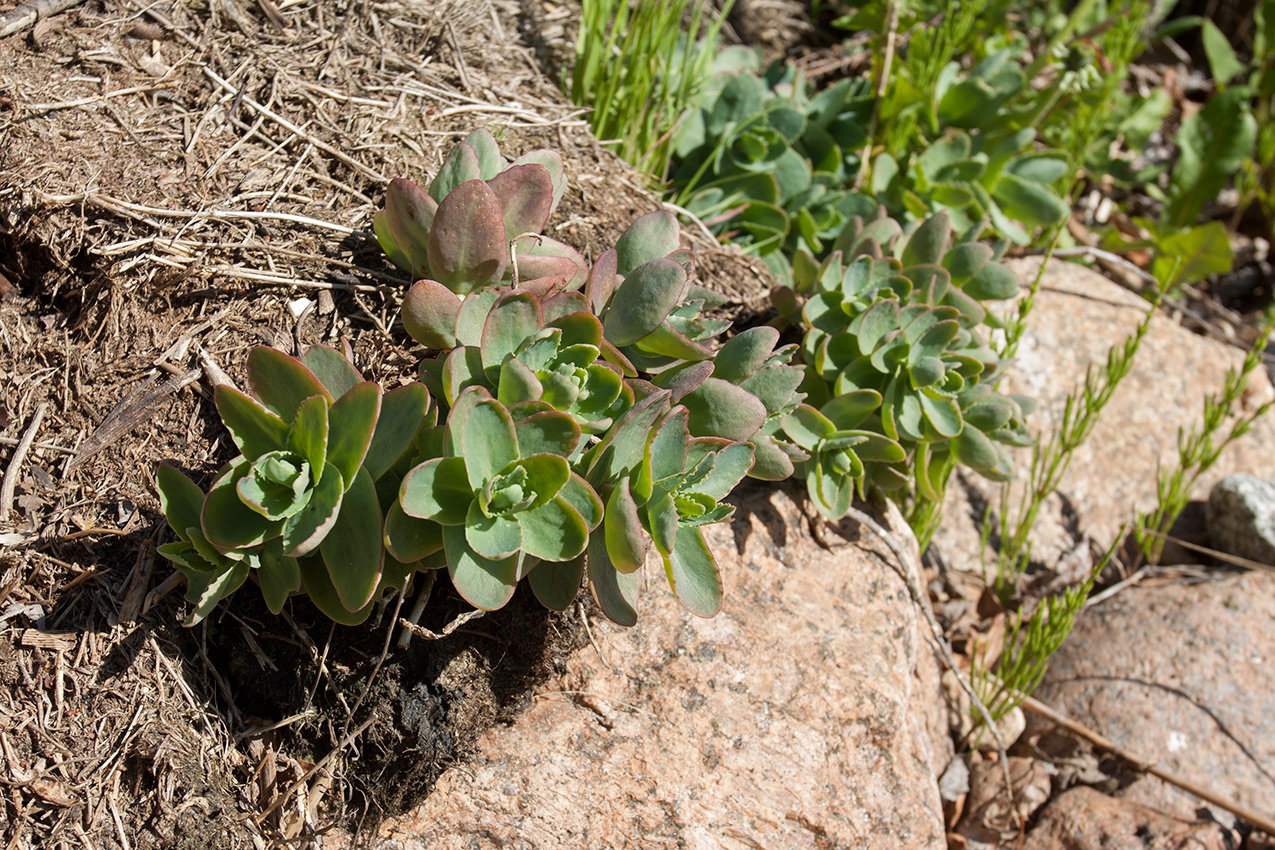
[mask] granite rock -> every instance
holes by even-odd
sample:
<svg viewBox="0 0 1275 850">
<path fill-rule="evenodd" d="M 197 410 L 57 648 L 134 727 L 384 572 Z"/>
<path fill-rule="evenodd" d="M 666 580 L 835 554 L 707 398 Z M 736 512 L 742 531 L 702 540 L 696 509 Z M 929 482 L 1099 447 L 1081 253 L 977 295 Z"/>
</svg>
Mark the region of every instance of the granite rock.
<svg viewBox="0 0 1275 850">
<path fill-rule="evenodd" d="M 1256 478 L 1250 475 L 1237 473 L 1224 478 L 1213 487 L 1207 505 L 1208 529 L 1214 548 L 1232 555 L 1268 564 L 1275 565 L 1275 480 Z"/>
<path fill-rule="evenodd" d="M 1270 670 L 1275 654 L 1275 576 L 1249 572 L 1202 583 L 1174 581 L 1154 586 L 1133 586 L 1082 612 L 1070 637 L 1052 659 L 1038 698 L 1138 755 L 1259 812 L 1275 812 L 1275 689 L 1271 688 Z M 1204 802 L 1152 776 L 1133 773 L 1120 778 L 1133 783 L 1119 790 L 1119 795 L 1171 815 L 1193 818 Z M 1217 808 L 1212 815 L 1225 824 L 1233 819 Z M 1033 717 L 1027 733 L 1030 738 L 1041 733 Z"/>
<path fill-rule="evenodd" d="M 660 570 L 651 572 L 638 625 L 628 630 L 592 618 L 593 644 L 568 657 L 561 677 L 544 685 L 514 722 L 484 734 L 478 757 L 445 773 L 429 799 L 416 810 L 381 827 L 381 846 L 412 850 L 498 846 L 512 848 L 794 848 L 853 847 L 918 850 L 946 847 L 937 778 L 953 756 L 936 661 L 926 625 L 881 542 L 872 536 L 826 550 L 813 543 L 791 495 L 772 488 L 747 494 L 733 523 L 710 527 L 706 537 L 722 565 L 727 591 L 724 611 L 713 620 L 692 617 L 672 599 Z M 889 508 L 890 527 L 915 545 L 898 512 Z M 848 522 L 842 529 L 853 539 L 858 530 Z"/>
<path fill-rule="evenodd" d="M 1238 836 L 1217 823 L 1170 817 L 1135 803 L 1110 797 L 1088 787 L 1080 786 L 1063 793 L 1048 804 L 1023 845 L 1023 850 L 1230 850 L 1238 845 Z"/>
</svg>

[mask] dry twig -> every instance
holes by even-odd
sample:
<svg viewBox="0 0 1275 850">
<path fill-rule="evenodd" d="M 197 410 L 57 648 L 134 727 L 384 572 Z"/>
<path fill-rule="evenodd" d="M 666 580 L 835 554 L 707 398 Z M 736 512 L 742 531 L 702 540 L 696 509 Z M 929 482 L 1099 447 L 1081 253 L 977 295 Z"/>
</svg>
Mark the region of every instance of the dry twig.
<svg viewBox="0 0 1275 850">
<path fill-rule="evenodd" d="M 48 403 L 42 402 L 38 406 L 30 424 L 13 453 L 0 486 L 0 522 L 8 521 L 20 468 L 32 444 L 48 408 Z"/>
<path fill-rule="evenodd" d="M 1048 720 L 1127 762 L 1142 771 L 1169 783 L 1229 812 L 1261 829 L 1268 834 L 1275 835 L 1275 819 L 1250 810 L 1232 799 L 1225 797 L 1190 780 L 1165 769 L 1156 764 L 1124 749 L 1096 731 L 1077 722 L 1030 696 L 1021 703 L 1024 709 Z"/>
<path fill-rule="evenodd" d="M 0 17 L 0 39 L 33 25 L 39 20 L 58 13 L 77 5 L 84 0 L 32 0 L 26 3 Z"/>
</svg>

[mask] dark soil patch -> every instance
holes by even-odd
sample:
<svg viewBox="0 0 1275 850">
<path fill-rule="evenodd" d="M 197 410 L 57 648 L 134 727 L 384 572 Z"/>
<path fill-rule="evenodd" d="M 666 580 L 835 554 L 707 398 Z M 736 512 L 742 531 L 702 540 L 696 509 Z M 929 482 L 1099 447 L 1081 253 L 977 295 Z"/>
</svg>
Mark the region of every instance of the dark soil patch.
<svg viewBox="0 0 1275 850">
<path fill-rule="evenodd" d="M 507 607 L 466 623 L 442 640 L 413 639 L 407 649 L 398 648 L 396 628 L 383 661 L 394 603 L 388 604 L 383 616 L 357 628 L 334 627 L 306 602 L 294 602 L 290 619 L 272 618 L 261 605 L 243 606 L 208 629 L 208 656 L 225 676 L 239 713 L 265 726 L 302 715 L 305 719 L 282 728 L 278 743 L 289 751 L 318 758 L 337 747 L 350 731 L 372 718 L 347 761 L 346 776 L 359 794 L 352 807 L 361 815 L 365 809 L 379 818 L 401 813 L 424 798 L 444 769 L 472 754 L 477 736 L 492 724 L 509 719 L 529 702 L 534 686 L 548 677 L 567 653 L 585 643 L 578 612 L 549 613 L 524 586 Z M 471 610 L 455 593 L 444 575 L 433 589 L 431 602 L 420 625 L 439 633 L 456 617 Z M 243 630 L 252 630 L 259 653 L 246 643 Z M 320 643 L 306 646 L 311 636 Z"/>
</svg>

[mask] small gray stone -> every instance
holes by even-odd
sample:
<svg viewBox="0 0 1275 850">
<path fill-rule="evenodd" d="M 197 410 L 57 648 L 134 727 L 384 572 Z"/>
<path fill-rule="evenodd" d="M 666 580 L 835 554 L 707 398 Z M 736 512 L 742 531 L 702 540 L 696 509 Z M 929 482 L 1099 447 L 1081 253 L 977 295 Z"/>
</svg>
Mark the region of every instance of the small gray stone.
<svg viewBox="0 0 1275 850">
<path fill-rule="evenodd" d="M 1275 481 L 1244 474 L 1233 474 L 1216 483 L 1210 495 L 1207 507 L 1208 526 L 1214 548 L 1232 555 L 1268 564 L 1275 565 Z"/>
</svg>

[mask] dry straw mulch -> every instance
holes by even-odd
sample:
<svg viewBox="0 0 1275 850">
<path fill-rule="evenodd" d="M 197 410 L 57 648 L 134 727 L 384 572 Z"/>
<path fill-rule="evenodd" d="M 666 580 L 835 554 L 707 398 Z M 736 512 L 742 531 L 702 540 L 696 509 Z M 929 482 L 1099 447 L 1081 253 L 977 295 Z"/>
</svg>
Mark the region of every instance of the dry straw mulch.
<svg viewBox="0 0 1275 850">
<path fill-rule="evenodd" d="M 287 620 L 286 628 L 232 603 L 207 627 L 183 631 L 180 585 L 154 548 L 166 535 L 151 481 L 154 464 L 165 457 L 205 481 L 231 451 L 210 401 L 211 382 L 243 378 L 238 365 L 249 347 L 266 342 L 292 352 L 314 342 L 348 339 L 368 377 L 393 383 L 410 377 L 416 358 L 395 317 L 405 279 L 382 258 L 368 229 L 391 176 L 428 180 L 450 145 L 476 127 L 491 127 L 511 156 L 542 146 L 562 150 L 571 187 L 549 232 L 591 257 L 612 244 L 630 220 L 659 203 L 595 138 L 541 67 L 540 58 L 561 56 L 571 10 L 539 2 L 349 2 L 338 0 L 93 0 L 0 40 L 0 466 L 10 472 L 12 498 L 0 509 L 0 847 L 102 848 L 300 846 L 334 825 L 369 828 L 382 813 L 351 790 L 344 768 L 373 719 L 356 688 L 338 696 L 349 712 L 322 732 L 315 752 L 289 752 L 281 732 L 311 717 L 255 717 L 240 708 L 238 688 L 216 661 L 218 641 L 240 640 L 249 670 L 268 678 L 282 640 L 326 674 L 327 626 Z M 763 267 L 717 247 L 693 229 L 686 236 L 700 250 L 703 281 L 754 307 L 769 283 Z"/>
</svg>

